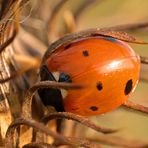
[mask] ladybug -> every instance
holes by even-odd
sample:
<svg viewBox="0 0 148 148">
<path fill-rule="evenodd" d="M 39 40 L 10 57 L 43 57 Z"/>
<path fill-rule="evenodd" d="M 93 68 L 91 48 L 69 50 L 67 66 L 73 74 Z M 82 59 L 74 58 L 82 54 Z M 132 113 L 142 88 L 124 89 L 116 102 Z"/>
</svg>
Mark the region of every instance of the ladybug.
<svg viewBox="0 0 148 148">
<path fill-rule="evenodd" d="M 43 89 L 39 90 L 39 94 L 43 102 L 47 106 L 53 106 L 57 111 L 64 112 L 62 111 L 71 112 L 80 115 L 86 116 L 90 116 L 99 115 L 111 111 L 116 108 L 123 104 L 129 97 L 134 90 L 138 81 L 139 76 L 140 62 L 140 58 L 128 44 L 122 41 L 111 36 L 99 34 L 95 35 L 89 34 L 83 36 L 75 35 L 72 37 L 67 36 L 60 40 L 59 40 L 52 44 L 45 54 L 43 60 L 40 70 L 40 76 L 42 81 L 46 80 L 71 83 L 76 84 L 82 84 L 86 87 L 78 90 L 67 90 L 66 94 L 62 96 L 62 90 L 58 89 Z M 54 77 L 55 73 L 58 73 L 58 77 Z"/>
</svg>

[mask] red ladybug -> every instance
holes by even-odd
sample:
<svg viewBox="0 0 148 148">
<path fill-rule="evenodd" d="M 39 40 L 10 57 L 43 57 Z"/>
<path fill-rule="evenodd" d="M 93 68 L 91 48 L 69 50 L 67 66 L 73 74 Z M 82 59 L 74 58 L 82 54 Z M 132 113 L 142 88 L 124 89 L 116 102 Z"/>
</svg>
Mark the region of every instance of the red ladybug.
<svg viewBox="0 0 148 148">
<path fill-rule="evenodd" d="M 99 115 L 110 111 L 118 107 L 126 101 L 134 90 L 138 81 L 139 76 L 140 62 L 139 57 L 129 45 L 124 42 L 111 37 L 101 35 L 91 36 L 87 36 L 70 39 L 69 44 L 63 38 L 62 43 L 55 42 L 51 46 L 51 50 L 52 48 L 55 50 L 47 51 L 44 57 L 44 61 L 41 67 L 40 76 L 41 74 L 41 80 L 51 80 L 55 81 L 56 79 L 53 75 L 54 71 L 59 73 L 59 77 L 56 81 L 78 84 L 82 84 L 85 86 L 83 89 L 75 90 L 68 90 L 66 97 L 62 97 L 61 90 L 55 89 L 42 89 L 39 93 L 44 104 L 47 105 L 51 105 L 55 107 L 57 111 L 64 111 L 86 116 Z"/>
</svg>

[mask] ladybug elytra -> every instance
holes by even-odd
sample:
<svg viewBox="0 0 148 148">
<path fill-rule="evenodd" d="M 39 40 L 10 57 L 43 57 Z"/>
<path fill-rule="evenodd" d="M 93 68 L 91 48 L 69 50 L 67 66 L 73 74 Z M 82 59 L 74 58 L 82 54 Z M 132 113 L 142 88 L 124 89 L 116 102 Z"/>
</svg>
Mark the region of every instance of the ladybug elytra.
<svg viewBox="0 0 148 148">
<path fill-rule="evenodd" d="M 84 37 L 74 39 L 67 43 L 59 43 L 57 47 L 57 41 L 50 46 L 56 45 L 55 50 L 47 51 L 44 58 L 45 59 L 41 67 L 40 74 L 42 80 L 46 80 L 78 84 L 82 84 L 86 87 L 78 90 L 68 90 L 66 96 L 62 96 L 61 90 L 55 89 L 43 89 L 38 92 L 44 104 L 54 106 L 57 111 L 65 111 L 86 116 L 99 115 L 110 111 L 118 107 L 124 103 L 128 98 L 134 90 L 139 78 L 140 61 L 139 56 L 135 54 L 134 50 L 126 43 L 109 36 L 96 35 L 98 36 Z M 59 74 L 58 78 L 55 78 L 53 73 L 57 72 Z"/>
</svg>

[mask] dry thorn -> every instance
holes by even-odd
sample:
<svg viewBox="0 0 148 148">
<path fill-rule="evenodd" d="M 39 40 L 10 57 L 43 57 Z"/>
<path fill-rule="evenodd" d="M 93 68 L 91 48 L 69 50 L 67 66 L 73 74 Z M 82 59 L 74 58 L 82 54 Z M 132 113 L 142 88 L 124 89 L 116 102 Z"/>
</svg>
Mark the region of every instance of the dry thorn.
<svg viewBox="0 0 148 148">
<path fill-rule="evenodd" d="M 89 119 L 82 116 L 67 112 L 54 112 L 56 113 L 51 113 L 43 118 L 43 122 L 45 122 L 45 123 L 49 121 L 50 120 L 58 118 L 62 119 L 66 119 L 73 120 L 82 124 L 98 132 L 101 132 L 105 134 L 113 133 L 119 131 L 115 129 L 106 128 L 99 126 L 95 124 L 90 120 Z"/>
</svg>

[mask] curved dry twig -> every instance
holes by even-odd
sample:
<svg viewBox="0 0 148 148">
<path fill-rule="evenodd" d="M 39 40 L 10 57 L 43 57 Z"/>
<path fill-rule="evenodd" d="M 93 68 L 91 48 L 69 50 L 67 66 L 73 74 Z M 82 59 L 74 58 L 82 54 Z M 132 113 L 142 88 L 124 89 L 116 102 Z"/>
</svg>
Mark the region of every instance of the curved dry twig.
<svg viewBox="0 0 148 148">
<path fill-rule="evenodd" d="M 82 124 L 98 132 L 101 132 L 105 134 L 113 133 L 118 131 L 117 129 L 113 129 L 107 128 L 102 127 L 95 124 L 90 120 L 89 119 L 82 116 L 67 112 L 57 112 L 53 113 L 49 113 L 51 114 L 45 116 L 42 121 L 42 122 L 46 123 L 50 120 L 58 118 L 63 119 L 73 120 Z"/>
<path fill-rule="evenodd" d="M 105 28 L 107 29 L 100 29 L 100 34 L 105 36 L 109 36 L 123 41 L 131 43 L 142 44 L 148 44 L 148 42 L 138 39 L 133 36 L 128 34 L 128 33 L 120 31 L 109 30 L 111 29 L 109 28 Z"/>
<path fill-rule="evenodd" d="M 137 140 L 128 140 L 121 137 L 116 136 L 104 135 L 99 136 L 99 135 L 95 137 L 86 137 L 86 139 L 87 139 L 94 142 L 102 143 L 106 145 L 110 145 L 115 146 L 130 148 L 147 148 L 148 146 L 148 142 L 141 141 Z"/>
<path fill-rule="evenodd" d="M 30 147 L 34 148 L 32 147 L 37 148 L 55 148 L 57 147 L 47 143 L 42 143 L 32 142 L 34 143 L 29 143 L 24 145 L 22 148 L 26 148 Z"/>
<path fill-rule="evenodd" d="M 15 1 L 9 0 L 5 0 L 4 4 L 8 6 L 3 6 L 3 10 L 4 9 L 2 13 L 1 12 L 0 16 L 2 19 L 1 23 L 5 23 L 6 22 L 11 21 L 13 20 L 9 18 L 14 18 L 16 14 L 18 14 L 19 11 L 24 7 L 26 6 L 29 1 L 30 0 L 23 0 Z"/>
<path fill-rule="evenodd" d="M 10 74 L 12 75 L 8 77 L 3 79 L 0 79 L 0 84 L 2 84 L 11 80 L 21 75 L 22 74 L 18 71 L 14 72 L 13 74 Z"/>
<path fill-rule="evenodd" d="M 42 60 L 42 64 L 44 64 L 45 63 L 47 58 L 53 53 L 57 50 L 56 49 L 63 45 L 64 46 L 65 46 L 74 41 L 80 39 L 89 37 L 100 36 L 111 37 L 127 42 L 139 44 L 148 44 L 148 42 L 146 42 L 142 40 L 140 40 L 124 32 L 118 31 L 113 31 L 108 28 L 100 29 L 96 28 L 94 29 L 90 29 L 76 33 L 72 34 L 66 35 L 62 38 L 51 44 L 48 49 L 44 55 L 43 59 Z"/>
<path fill-rule="evenodd" d="M 95 147 L 98 148 L 93 143 L 86 141 L 88 142 L 80 141 L 77 139 L 70 139 L 66 137 L 64 137 L 64 136 L 57 133 L 55 133 L 49 130 L 47 127 L 40 123 L 35 121 L 35 120 L 24 118 L 20 118 L 16 119 L 14 122 L 13 121 L 10 125 L 6 133 L 5 146 L 7 148 L 13 148 L 14 144 L 12 139 L 13 135 L 14 137 L 15 129 L 21 125 L 26 125 L 31 127 L 37 130 L 46 134 L 47 135 L 51 136 L 56 140 L 62 143 L 66 143 L 64 144 L 69 145 L 76 147 L 83 146 L 87 148 Z"/>
<path fill-rule="evenodd" d="M 26 95 L 22 108 L 22 112 L 23 116 L 30 118 L 31 116 L 31 109 L 32 99 L 35 93 L 38 89 L 45 88 L 57 88 L 62 89 L 60 88 L 65 89 L 80 89 L 84 87 L 83 85 L 77 84 L 73 84 L 60 82 L 59 84 L 59 82 L 51 81 L 43 81 L 39 82 L 34 85 L 27 91 Z"/>
<path fill-rule="evenodd" d="M 5 42 L 1 45 L 0 46 L 0 55 L 1 53 L 6 47 L 12 43 L 15 38 L 17 34 L 17 32 L 18 31 L 14 30 L 12 36 Z"/>
<path fill-rule="evenodd" d="M 17 18 L 18 13 L 23 6 L 28 2 L 30 1 L 28 0 L 26 0 L 22 1 L 22 0 L 14 2 L 10 1 L 6 0 L 8 1 L 3 1 L 2 8 L 2 10 L 0 12 L 0 17 L 2 20 L 1 22 L 4 26 L 3 30 L 5 31 L 5 27 L 7 26 L 9 21 L 12 20 L 9 18 L 15 18 L 15 17 Z M 18 21 L 20 20 L 16 20 L 15 22 L 14 20 L 14 27 L 13 32 L 10 38 L 7 40 L 1 45 L 0 46 L 0 53 L 9 45 L 13 42 L 18 32 L 18 27 L 19 29 Z M 14 6 L 13 7 L 13 8 L 10 7 Z"/>
<path fill-rule="evenodd" d="M 112 30 L 117 31 L 126 31 L 139 29 L 148 27 L 148 22 L 144 22 L 142 23 L 128 24 L 120 25 L 112 27 L 108 27 Z"/>
<path fill-rule="evenodd" d="M 88 148 L 90 147 L 90 141 L 85 138 L 86 139 L 80 138 L 70 137 L 66 137 L 70 140 L 72 141 L 76 141 L 82 144 L 79 144 L 83 147 Z M 55 146 L 68 145 L 66 143 L 62 143 L 58 141 L 55 141 L 54 144 Z M 97 144 L 91 143 L 91 148 L 101 148 L 100 144 Z"/>
<path fill-rule="evenodd" d="M 133 110 L 138 111 L 142 113 L 148 114 L 148 107 L 142 106 L 144 105 L 137 104 L 133 102 L 129 101 L 126 101 L 124 104 L 125 107 Z"/>
</svg>

